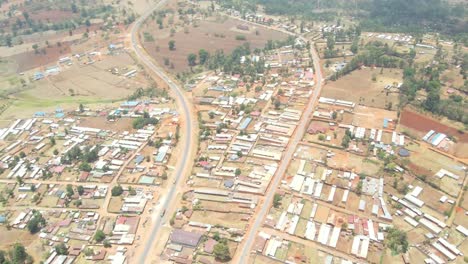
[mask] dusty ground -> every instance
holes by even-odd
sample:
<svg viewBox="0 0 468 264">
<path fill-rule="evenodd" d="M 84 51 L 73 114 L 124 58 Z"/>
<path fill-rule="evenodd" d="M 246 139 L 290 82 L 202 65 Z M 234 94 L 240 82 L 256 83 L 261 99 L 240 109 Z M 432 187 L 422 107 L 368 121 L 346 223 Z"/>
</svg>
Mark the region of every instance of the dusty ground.
<svg viewBox="0 0 468 264">
<path fill-rule="evenodd" d="M 211 19 L 198 22 L 199 26 L 195 27 L 187 25 L 188 33 L 184 33 L 184 29 L 180 28 L 171 38 L 168 29 L 159 30 L 157 26 L 152 22 L 141 30 L 144 32 L 148 32 L 154 36 L 155 42 L 145 42 L 144 44 L 147 51 L 162 65 L 164 65 L 164 57 L 170 58 L 170 62 L 174 64 L 174 68 L 167 67 L 167 69 L 173 72 L 179 72 L 188 70 L 187 58 L 188 54 L 193 53 L 198 54 L 199 49 L 205 49 L 211 53 L 219 49 L 223 49 L 225 53 L 229 53 L 237 47 L 245 43 L 249 43 L 252 50 L 256 48 L 263 48 L 265 44 L 268 40 L 279 40 L 287 38 L 285 34 L 259 27 L 254 29 L 251 26 L 248 31 L 239 30 L 235 27 L 241 23 L 232 19 L 226 19 L 218 20 L 211 18 Z M 171 39 L 175 41 L 176 50 L 170 51 L 168 47 L 168 43 Z M 246 41 L 235 40 L 237 35 L 245 35 Z M 158 52 L 156 47 L 160 47 Z M 255 31 L 259 32 L 258 36 Z"/>
<path fill-rule="evenodd" d="M 360 103 L 366 106 L 380 108 L 385 108 L 391 101 L 392 105 L 392 109 L 395 109 L 398 103 L 398 93 L 386 93 L 384 87 L 388 84 L 398 83 L 402 81 L 402 71 L 398 69 L 384 69 L 383 74 L 380 74 L 381 69 L 379 68 L 373 69 L 367 68 L 365 69 L 357 70 L 345 76 L 334 82 L 329 80 L 324 87 L 321 96 L 343 100 L 352 101 L 357 104 Z M 376 76 L 376 82 L 372 81 L 372 76 Z"/>
</svg>

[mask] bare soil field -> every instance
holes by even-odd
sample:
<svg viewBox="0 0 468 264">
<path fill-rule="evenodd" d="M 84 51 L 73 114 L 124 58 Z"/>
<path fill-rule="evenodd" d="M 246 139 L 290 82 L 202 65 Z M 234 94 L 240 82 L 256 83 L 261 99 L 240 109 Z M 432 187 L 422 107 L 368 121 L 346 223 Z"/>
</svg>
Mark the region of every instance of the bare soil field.
<svg viewBox="0 0 468 264">
<path fill-rule="evenodd" d="M 321 96 L 343 100 L 352 101 L 366 106 L 380 108 L 385 108 L 390 102 L 394 110 L 398 102 L 398 93 L 389 93 L 387 94 L 384 88 L 387 84 L 399 83 L 402 79 L 402 71 L 398 69 L 384 69 L 383 74 L 380 74 L 380 68 L 373 69 L 369 68 L 364 68 L 366 69 L 357 70 L 343 77 L 336 81 L 327 81 L 322 92 Z M 375 76 L 376 81 L 372 81 L 373 76 Z"/>
<path fill-rule="evenodd" d="M 52 63 L 56 63 L 60 57 L 62 57 L 71 52 L 70 43 L 64 41 L 59 48 L 55 43 L 49 47 L 39 48 L 37 54 L 31 47 L 31 51 L 19 54 L 9 57 L 9 59 L 16 61 L 17 65 L 17 73 L 40 67 L 48 65 Z"/>
<path fill-rule="evenodd" d="M 106 117 L 86 117 L 81 120 L 80 123 L 81 126 L 115 131 L 131 131 L 133 130 L 132 125 L 132 119 L 128 118 L 120 118 L 113 122 L 106 121 Z"/>
<path fill-rule="evenodd" d="M 250 26 L 249 30 L 240 30 L 235 27 L 243 23 L 228 18 L 223 21 L 217 21 L 214 19 L 199 21 L 197 27 L 188 26 L 188 34 L 184 30 L 176 32 L 172 38 L 169 34 L 165 34 L 151 23 L 143 30 L 153 35 L 156 41 L 152 42 L 144 42 L 144 46 L 147 52 L 158 61 L 160 65 L 164 65 L 164 58 L 168 57 L 175 68 L 167 67 L 169 71 L 176 72 L 181 72 L 189 70 L 187 62 L 187 56 L 191 53 L 198 54 L 199 49 L 204 49 L 213 54 L 216 50 L 222 49 L 225 53 L 229 53 L 237 47 L 245 43 L 249 43 L 252 50 L 256 48 L 263 48 L 268 40 L 281 40 L 287 38 L 286 34 L 279 32 L 259 27 L 254 29 Z M 176 47 L 174 51 L 169 51 L 168 42 L 174 39 Z M 247 39 L 244 41 L 235 39 L 239 35 L 243 35 Z M 160 47 L 158 52 L 156 47 Z M 258 31 L 258 35 L 254 32 Z"/>
<path fill-rule="evenodd" d="M 376 108 L 357 105 L 354 110 L 353 121 L 353 125 L 368 128 L 383 128 L 383 123 L 385 118 L 395 120 L 397 119 L 397 112 Z"/>
<path fill-rule="evenodd" d="M 460 133 L 458 129 L 449 126 L 441 123 L 433 118 L 415 112 L 408 109 L 406 109 L 401 113 L 400 124 L 406 127 L 420 132 L 420 135 L 424 135 L 431 130 L 435 130 L 437 132 L 444 133 L 448 135 L 456 137 L 459 141 L 463 142 L 468 143 L 468 133 Z"/>
<path fill-rule="evenodd" d="M 9 230 L 4 226 L 0 226 L 0 231 L 2 234 L 0 237 L 0 249 L 4 250 L 8 249 L 13 245 L 18 242 L 23 244 L 23 245 L 27 247 L 30 243 L 39 238 L 37 237 L 39 236 L 30 234 L 29 232 L 25 230 L 25 231 L 14 229 Z"/>
</svg>

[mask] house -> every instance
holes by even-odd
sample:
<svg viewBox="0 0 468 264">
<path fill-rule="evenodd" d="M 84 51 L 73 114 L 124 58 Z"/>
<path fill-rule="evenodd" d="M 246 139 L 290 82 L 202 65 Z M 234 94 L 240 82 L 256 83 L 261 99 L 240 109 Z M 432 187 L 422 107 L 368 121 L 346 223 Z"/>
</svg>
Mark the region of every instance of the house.
<svg viewBox="0 0 468 264">
<path fill-rule="evenodd" d="M 212 254 L 214 250 L 215 245 L 218 243 L 216 240 L 209 238 L 208 241 L 205 242 L 204 248 L 204 252 L 210 254 Z"/>
<path fill-rule="evenodd" d="M 185 231 L 181 229 L 175 229 L 171 234 L 170 239 L 172 243 L 178 244 L 190 247 L 197 247 L 199 243 L 202 236 L 202 234 L 197 233 L 193 232 Z"/>
</svg>

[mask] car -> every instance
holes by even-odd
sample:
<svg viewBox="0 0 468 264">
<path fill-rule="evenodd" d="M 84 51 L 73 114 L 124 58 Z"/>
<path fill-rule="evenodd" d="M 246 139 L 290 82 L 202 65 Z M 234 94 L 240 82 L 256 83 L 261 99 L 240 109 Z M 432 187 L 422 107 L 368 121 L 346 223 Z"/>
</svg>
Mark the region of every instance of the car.
<svg viewBox="0 0 468 264">
<path fill-rule="evenodd" d="M 161 218 L 162 217 L 165 215 L 166 211 L 165 209 L 164 209 L 161 214 Z"/>
</svg>

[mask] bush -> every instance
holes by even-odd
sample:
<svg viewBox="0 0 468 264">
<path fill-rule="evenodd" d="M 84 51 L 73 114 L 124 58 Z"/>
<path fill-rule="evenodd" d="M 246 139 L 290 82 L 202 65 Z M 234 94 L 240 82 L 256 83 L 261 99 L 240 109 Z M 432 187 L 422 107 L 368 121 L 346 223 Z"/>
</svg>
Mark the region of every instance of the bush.
<svg viewBox="0 0 468 264">
<path fill-rule="evenodd" d="M 94 238 L 94 239 L 96 242 L 100 242 L 104 241 L 104 240 L 106 237 L 105 233 L 101 230 L 99 230 L 95 233 Z"/>
<path fill-rule="evenodd" d="M 236 35 L 235 39 L 241 41 L 245 41 L 246 40 L 246 36 L 244 35 Z"/>
<path fill-rule="evenodd" d="M 115 186 L 114 186 L 111 191 L 112 196 L 120 196 L 123 192 L 123 188 L 119 185 Z"/>
<path fill-rule="evenodd" d="M 227 261 L 231 259 L 229 248 L 226 243 L 227 242 L 221 242 L 217 244 L 214 247 L 213 253 L 216 259 L 223 261 Z"/>
<path fill-rule="evenodd" d="M 280 194 L 276 194 L 274 196 L 273 205 L 276 209 L 277 208 L 281 205 L 282 196 Z"/>
</svg>

